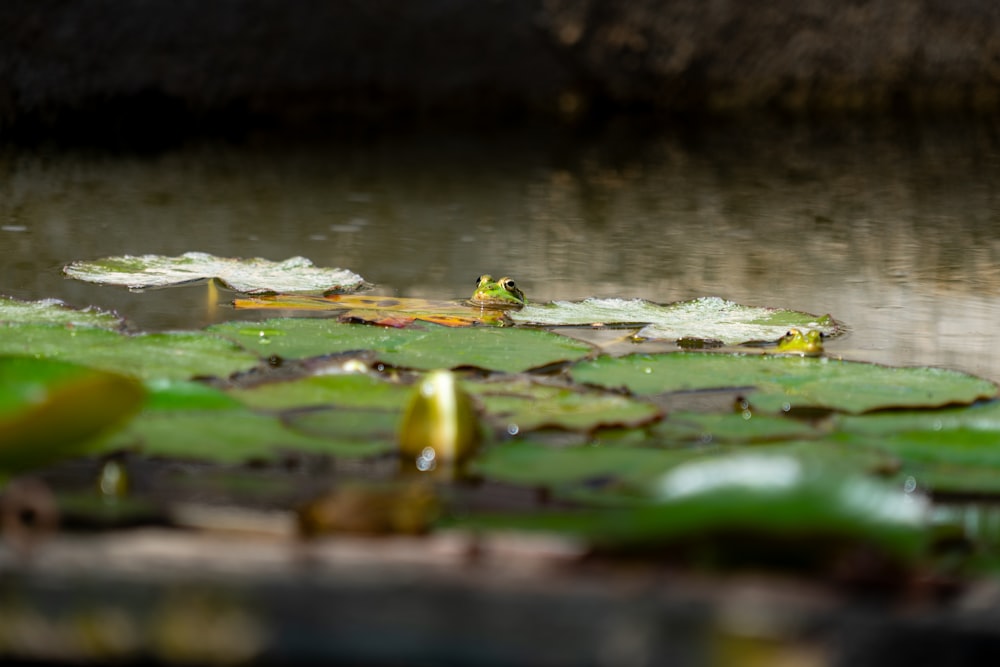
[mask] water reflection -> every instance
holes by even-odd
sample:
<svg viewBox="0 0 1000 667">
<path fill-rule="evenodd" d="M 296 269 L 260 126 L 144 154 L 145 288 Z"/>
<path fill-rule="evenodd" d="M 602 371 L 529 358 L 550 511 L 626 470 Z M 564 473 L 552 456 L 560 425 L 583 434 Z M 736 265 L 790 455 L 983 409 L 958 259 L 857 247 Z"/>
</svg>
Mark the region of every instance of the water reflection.
<svg viewBox="0 0 1000 667">
<path fill-rule="evenodd" d="M 852 326 L 852 335 L 827 347 L 831 353 L 893 363 L 946 365 L 1000 379 L 1000 357 L 994 352 L 1000 290 L 1000 194 L 1000 124 L 984 120 L 912 124 L 840 122 L 785 123 L 771 119 L 651 129 L 632 123 L 613 124 L 594 134 L 571 128 L 526 128 L 483 135 L 433 131 L 372 136 L 362 140 L 297 141 L 265 137 L 239 144 L 198 144 L 153 156 L 116 156 L 66 151 L 0 152 L 0 293 L 27 298 L 51 297 L 115 308 L 144 328 L 197 327 L 207 322 L 204 288 L 194 287 L 140 294 L 64 281 L 58 268 L 73 259 L 124 253 L 179 253 L 190 250 L 276 259 L 305 254 L 319 264 L 349 267 L 388 291 L 411 296 L 465 296 L 480 273 L 512 274 L 534 300 L 626 295 L 668 301 L 706 295 L 835 315 Z M 211 318 L 246 316 L 220 309 Z"/>
</svg>

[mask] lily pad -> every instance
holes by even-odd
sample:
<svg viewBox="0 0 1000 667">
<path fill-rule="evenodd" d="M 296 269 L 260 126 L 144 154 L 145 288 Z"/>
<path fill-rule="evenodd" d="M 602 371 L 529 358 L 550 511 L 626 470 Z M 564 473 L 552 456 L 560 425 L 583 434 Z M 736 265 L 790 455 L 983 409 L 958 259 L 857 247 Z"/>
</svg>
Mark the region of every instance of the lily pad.
<svg viewBox="0 0 1000 667">
<path fill-rule="evenodd" d="M 231 390 L 230 394 L 245 404 L 255 408 L 271 410 L 280 410 L 336 406 L 346 408 L 402 410 L 410 393 L 410 386 L 387 381 L 375 376 L 364 374 L 340 374 L 315 376 L 285 381 L 265 383 L 251 388 Z"/>
<path fill-rule="evenodd" d="M 545 331 L 513 328 L 483 328 L 459 329 L 431 326 L 423 330 L 407 330 L 409 338 L 393 350 L 378 350 L 378 359 L 391 365 L 421 370 L 469 367 L 512 373 L 520 372 L 584 358 L 595 350 L 588 344 Z"/>
<path fill-rule="evenodd" d="M 731 354 L 681 352 L 653 355 L 633 355 L 617 358 L 602 357 L 576 364 L 570 371 L 574 380 L 611 388 L 625 388 L 640 395 L 670 392 L 724 389 L 742 389 L 755 410 L 774 412 L 795 408 L 817 408 L 857 413 L 879 409 L 907 407 L 937 407 L 952 404 L 966 404 L 997 395 L 997 386 L 992 382 L 960 372 L 936 368 L 918 367 L 893 368 L 874 364 L 827 359 Z"/>
<path fill-rule="evenodd" d="M 0 323 L 63 325 L 69 327 L 87 327 L 117 330 L 124 326 L 124 321 L 116 314 L 91 307 L 80 309 L 75 309 L 56 299 L 48 299 L 36 301 L 26 301 L 0 296 Z"/>
<path fill-rule="evenodd" d="M 854 542 L 877 547 L 890 556 L 909 561 L 921 554 L 928 543 L 930 506 L 925 500 L 867 476 L 831 471 L 824 466 L 811 465 L 791 456 L 741 453 L 687 462 L 664 472 L 649 488 L 657 503 L 645 508 L 638 508 L 606 526 L 602 541 L 620 548 L 624 545 L 648 547 L 682 539 L 710 539 L 714 534 L 740 533 L 783 538 L 787 548 L 789 538 L 806 536 Z M 798 548 L 815 548 L 801 541 Z"/>
<path fill-rule="evenodd" d="M 660 473 L 683 462 L 706 454 L 692 449 L 671 450 L 648 448 L 612 447 L 582 447 L 551 448 L 528 442 L 515 442 L 497 446 L 490 449 L 472 463 L 471 470 L 488 478 L 509 483 L 550 487 L 593 480 L 627 480 L 637 485 L 650 482 Z"/>
<path fill-rule="evenodd" d="M 347 351 L 369 349 L 375 351 L 378 360 L 390 365 L 421 370 L 444 368 L 473 367 L 495 371 L 518 372 L 566 361 L 575 361 L 591 353 L 594 349 L 587 344 L 544 331 L 506 328 L 482 328 L 460 329 L 431 325 L 425 328 L 400 330 L 349 324 L 314 318 L 301 319 L 279 318 L 256 323 L 230 323 L 213 326 L 207 331 L 223 335 L 264 356 L 274 354 L 288 358 L 319 356 Z"/>
<path fill-rule="evenodd" d="M 528 378 L 516 378 L 487 382 L 466 382 L 466 389 L 482 403 L 490 419 L 508 432 L 521 433 L 542 428 L 558 428 L 570 430 L 587 431 L 602 427 L 619 426 L 635 427 L 658 419 L 662 414 L 657 407 L 649 403 L 635 400 L 613 393 L 591 391 L 539 383 Z"/>
<path fill-rule="evenodd" d="M 350 409 L 332 408 L 302 411 L 295 411 L 285 415 L 284 420 L 287 427 L 308 436 L 325 440 L 324 452 L 336 456 L 367 456 L 389 453 L 397 450 L 396 433 L 400 414 L 395 411 L 370 408 L 355 408 Z"/>
<path fill-rule="evenodd" d="M 90 439 L 116 425 L 139 408 L 145 393 L 141 384 L 130 378 L 63 362 L 19 357 L 0 357 L 0 470 L 20 470 L 46 464 L 67 456 L 80 455 L 88 451 Z"/>
<path fill-rule="evenodd" d="M 150 390 L 142 411 L 125 428 L 101 443 L 100 451 L 131 450 L 150 457 L 172 457 L 230 463 L 253 461 L 273 461 L 291 451 L 340 456 L 366 456 L 394 449 L 393 439 L 374 437 L 385 430 L 384 423 L 393 423 L 394 416 L 373 423 L 355 409 L 340 412 L 332 419 L 317 420 L 297 413 L 285 414 L 275 409 L 266 413 L 253 410 L 228 393 L 200 383 L 187 381 L 169 381 L 160 379 L 147 383 Z"/>
<path fill-rule="evenodd" d="M 729 443 L 755 443 L 814 438 L 820 437 L 829 430 L 807 421 L 763 414 L 753 414 L 748 411 L 741 413 L 710 413 L 674 412 L 652 429 L 652 436 L 672 442 Z"/>
<path fill-rule="evenodd" d="M 521 310 L 509 314 L 514 323 L 543 326 L 586 325 L 612 324 L 619 325 L 630 324 L 643 327 L 636 336 L 643 339 L 668 340 L 691 339 L 715 340 L 727 345 L 736 345 L 753 341 L 778 339 L 792 327 L 819 330 L 823 335 L 833 336 L 841 332 L 841 327 L 827 315 L 821 317 L 802 312 L 780 309 L 746 306 L 716 297 L 705 297 L 692 300 L 663 305 L 639 299 L 588 299 L 578 302 L 557 301 L 549 304 L 530 304 Z"/>
<path fill-rule="evenodd" d="M 259 414 L 249 410 L 236 408 L 219 410 L 151 410 L 136 417 L 126 427 L 102 444 L 103 451 L 130 450 L 145 456 L 203 460 L 226 463 L 242 463 L 250 461 L 275 461 L 288 452 L 305 452 L 318 454 L 343 456 L 352 451 L 359 456 L 367 456 L 381 449 L 366 440 L 352 440 L 348 442 L 325 435 L 310 435 L 299 430 L 288 428 L 278 416 Z"/>
<path fill-rule="evenodd" d="M 21 355 L 63 360 L 145 379 L 157 378 L 182 380 L 198 376 L 212 376 L 225 377 L 235 372 L 248 369 L 260 362 L 257 357 L 224 338 L 202 333 L 186 332 L 128 335 L 102 329 L 39 325 L 0 325 L 0 354 Z"/>
<path fill-rule="evenodd" d="M 294 257 L 278 262 L 257 258 L 224 258 L 201 252 L 189 252 L 180 256 L 172 257 L 159 255 L 125 256 L 110 257 L 97 260 L 73 262 L 62 269 L 66 275 L 79 280 L 93 283 L 125 286 L 134 290 L 172 286 L 215 278 L 228 287 L 239 292 L 254 294 L 281 292 L 326 292 L 355 290 L 364 283 L 363 278 L 347 269 L 317 267 L 305 257 Z"/>
</svg>

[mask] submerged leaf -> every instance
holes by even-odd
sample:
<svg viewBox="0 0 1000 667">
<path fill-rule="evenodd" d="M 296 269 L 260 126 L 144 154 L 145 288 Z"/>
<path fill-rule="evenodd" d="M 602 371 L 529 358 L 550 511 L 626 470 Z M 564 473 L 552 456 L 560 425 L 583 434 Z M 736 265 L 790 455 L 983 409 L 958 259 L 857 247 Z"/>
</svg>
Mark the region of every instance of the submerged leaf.
<svg viewBox="0 0 1000 667">
<path fill-rule="evenodd" d="M 64 267 L 64 274 L 76 279 L 101 284 L 121 285 L 133 289 L 164 287 L 215 278 L 230 288 L 243 293 L 314 292 L 350 291 L 359 288 L 364 282 L 360 276 L 345 269 L 316 267 L 310 260 L 302 257 L 295 257 L 279 262 L 258 258 L 224 258 L 201 252 L 189 252 L 175 257 L 152 255 L 111 257 L 90 261 L 76 261 Z"/>
<path fill-rule="evenodd" d="M 817 408 L 857 413 L 894 407 L 936 407 L 951 404 L 962 404 L 996 396 L 998 387 L 992 382 L 960 372 L 935 368 L 915 367 L 894 368 L 874 364 L 826 359 L 730 354 L 681 352 L 652 355 L 633 355 L 617 358 L 602 357 L 576 364 L 570 371 L 574 380 L 612 388 L 624 387 L 637 394 L 729 389 L 742 389 L 755 410 L 774 412 L 795 408 Z"/>
<path fill-rule="evenodd" d="M 515 323 L 548 326 L 573 325 L 622 324 L 644 325 L 636 337 L 643 339 L 670 340 L 690 339 L 713 340 L 732 345 L 761 340 L 777 340 L 793 327 L 816 330 L 827 336 L 839 334 L 842 329 L 828 316 L 820 317 L 806 313 L 788 310 L 746 306 L 716 297 L 705 297 L 692 300 L 662 305 L 639 299 L 588 299 L 578 302 L 557 301 L 550 304 L 530 304 L 518 312 L 510 313 Z"/>
</svg>

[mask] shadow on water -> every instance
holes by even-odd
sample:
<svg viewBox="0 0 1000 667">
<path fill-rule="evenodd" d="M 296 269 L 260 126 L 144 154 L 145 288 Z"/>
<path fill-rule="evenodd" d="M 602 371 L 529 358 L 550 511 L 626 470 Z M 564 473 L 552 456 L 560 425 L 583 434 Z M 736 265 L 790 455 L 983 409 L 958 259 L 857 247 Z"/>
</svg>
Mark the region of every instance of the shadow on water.
<svg viewBox="0 0 1000 667">
<path fill-rule="evenodd" d="M 153 152 L 135 153 L 37 147 L 0 149 L 0 293 L 25 298 L 57 297 L 77 305 L 94 304 L 117 309 L 142 329 L 193 327 L 244 314 L 205 305 L 203 286 L 136 294 L 64 280 L 59 268 L 70 260 L 125 253 L 176 254 L 193 249 L 231 256 L 309 256 L 317 264 L 350 267 L 387 292 L 410 296 L 463 297 L 481 272 L 511 274 L 534 300 L 604 296 L 642 297 L 662 302 L 704 295 L 831 314 L 851 326 L 852 335 L 830 346 L 831 353 L 891 363 L 945 365 L 1000 379 L 1000 360 L 993 341 L 1000 322 L 1000 238 L 995 231 L 1000 220 L 1000 124 L 987 119 L 912 122 L 820 118 L 809 121 L 760 118 L 693 123 L 680 119 L 663 127 L 627 117 L 594 127 L 532 126 L 488 132 L 446 128 L 246 136 L 238 140 L 195 142 Z"/>
</svg>

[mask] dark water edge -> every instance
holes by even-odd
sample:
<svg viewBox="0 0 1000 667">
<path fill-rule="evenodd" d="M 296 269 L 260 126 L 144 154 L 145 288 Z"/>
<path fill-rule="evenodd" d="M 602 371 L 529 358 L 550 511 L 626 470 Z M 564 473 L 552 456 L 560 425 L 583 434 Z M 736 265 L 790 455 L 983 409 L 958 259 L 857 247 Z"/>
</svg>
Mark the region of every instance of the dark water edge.
<svg viewBox="0 0 1000 667">
<path fill-rule="evenodd" d="M 851 335 L 830 347 L 835 354 L 890 363 L 944 365 L 1000 379 L 1000 359 L 993 350 L 998 324 L 1000 194 L 1000 120 L 990 116 L 887 118 L 854 115 L 669 117 L 631 114 L 590 122 L 404 124 L 394 127 L 350 122 L 245 131 L 231 138 L 184 138 L 156 148 L 83 146 L 54 141 L 0 148 L 0 293 L 27 299 L 57 297 L 74 304 L 115 308 L 142 329 L 189 328 L 244 314 L 205 304 L 205 287 L 195 286 L 137 294 L 65 280 L 59 269 L 70 260 L 110 255 L 204 251 L 226 256 L 309 257 L 318 264 L 350 268 L 391 294 L 458 298 L 470 292 L 475 277 L 485 272 L 513 275 L 535 301 L 593 296 L 640 297 L 662 302 L 715 294 L 744 302 L 830 314 L 850 325 Z"/>
</svg>

